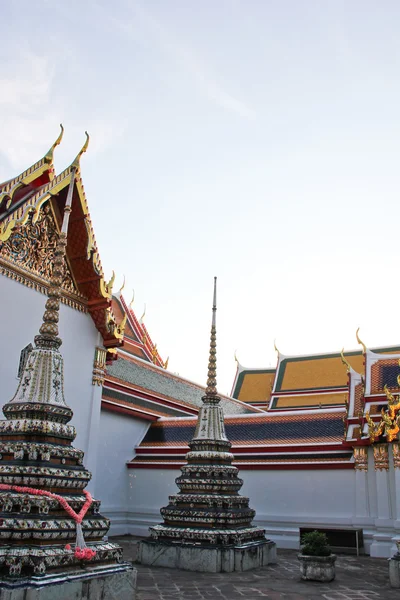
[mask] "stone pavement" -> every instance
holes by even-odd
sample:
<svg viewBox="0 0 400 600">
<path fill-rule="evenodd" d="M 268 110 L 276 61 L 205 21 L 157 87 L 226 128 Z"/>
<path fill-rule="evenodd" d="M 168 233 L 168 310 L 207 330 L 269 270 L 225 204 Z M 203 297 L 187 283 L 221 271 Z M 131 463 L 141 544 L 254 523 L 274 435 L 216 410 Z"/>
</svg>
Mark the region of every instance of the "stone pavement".
<svg viewBox="0 0 400 600">
<path fill-rule="evenodd" d="M 162 568 L 152 568 L 135 565 L 138 570 L 137 591 L 137 600 L 255 600 L 259 598 L 268 598 L 272 600 L 314 600 L 318 599 L 329 600 L 400 600 L 400 591 L 390 588 L 388 577 L 388 564 L 386 559 L 375 559 L 368 557 L 358 557 L 347 555 L 339 555 L 336 564 L 336 580 L 328 584 L 313 582 L 303 582 L 300 577 L 296 550 L 282 550 L 278 551 L 278 560 L 277 564 L 244 573 L 221 574 L 195 573 Z M 135 561 L 137 554 L 137 546 L 138 538 L 123 536 L 114 539 L 124 548 L 124 559 Z"/>
</svg>

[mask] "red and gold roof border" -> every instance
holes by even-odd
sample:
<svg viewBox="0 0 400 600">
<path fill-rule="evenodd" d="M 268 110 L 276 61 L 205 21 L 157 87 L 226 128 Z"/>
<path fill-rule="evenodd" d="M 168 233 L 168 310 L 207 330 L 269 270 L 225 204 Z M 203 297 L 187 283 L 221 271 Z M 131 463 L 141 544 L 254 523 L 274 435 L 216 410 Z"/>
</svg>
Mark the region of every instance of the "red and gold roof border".
<svg viewBox="0 0 400 600">
<path fill-rule="evenodd" d="M 0 210 L 5 202 L 5 209 L 8 210 L 12 203 L 14 194 L 21 186 L 29 184 L 36 181 L 40 186 L 47 181 L 51 181 L 54 177 L 54 171 L 53 158 L 54 150 L 61 142 L 63 135 L 64 129 L 61 123 L 61 131 L 58 137 L 44 157 L 35 163 L 16 177 L 1 184 L 0 185 Z"/>
<path fill-rule="evenodd" d="M 62 132 L 44 158 L 15 179 L 4 183 L 0 188 L 2 193 L 9 193 L 11 189 L 19 190 L 19 197 L 13 209 L 13 197 L 8 195 L 6 212 L 0 222 L 0 242 L 6 242 L 16 225 L 24 226 L 33 213 L 32 224 L 36 223 L 43 205 L 50 200 L 57 205 L 62 193 L 68 186 L 74 172 L 75 178 L 75 186 L 73 210 L 75 214 L 72 220 L 68 239 L 67 256 L 74 274 L 80 269 L 73 263 L 81 260 L 81 270 L 85 275 L 80 277 L 75 276 L 79 291 L 86 300 L 87 309 L 103 338 L 104 345 L 108 348 L 122 345 L 124 328 L 127 319 L 117 324 L 111 309 L 112 286 L 115 276 L 107 283 L 105 280 L 95 238 L 80 170 L 80 158 L 87 149 L 89 141 L 88 133 L 84 145 L 70 166 L 55 177 L 52 162 L 52 154 L 55 147 L 61 142 Z M 84 255 L 81 248 L 76 256 L 73 252 L 73 239 L 79 240 L 81 246 L 84 236 L 86 237 Z M 42 184 L 39 178 L 46 173 L 47 182 Z M 25 283 L 25 276 L 20 275 L 21 283 Z M 24 185 L 27 193 L 21 196 L 21 188 L 24 192 Z M 32 287 L 40 286 L 37 281 Z"/>
<path fill-rule="evenodd" d="M 134 335 L 138 341 L 129 338 L 129 342 L 141 350 L 148 360 L 150 362 L 156 366 L 166 369 L 167 367 L 167 361 L 163 361 L 158 351 L 157 346 L 152 340 L 143 322 L 143 317 L 139 321 L 131 305 L 132 303 L 128 304 L 120 291 L 113 296 L 114 302 L 118 303 L 127 316 L 129 325 Z M 125 349 L 129 352 L 128 348 Z"/>
</svg>

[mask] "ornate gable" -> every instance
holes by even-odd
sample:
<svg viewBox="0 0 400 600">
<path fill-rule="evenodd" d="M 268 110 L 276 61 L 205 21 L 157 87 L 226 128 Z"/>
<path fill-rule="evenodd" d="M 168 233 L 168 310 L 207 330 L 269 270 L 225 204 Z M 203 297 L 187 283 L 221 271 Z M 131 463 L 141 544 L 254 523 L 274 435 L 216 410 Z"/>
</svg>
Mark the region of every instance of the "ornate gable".
<svg viewBox="0 0 400 600">
<path fill-rule="evenodd" d="M 4 242 L 0 242 L 0 272 L 10 277 L 42 291 L 48 286 L 51 275 L 55 249 L 59 234 L 50 201 L 48 201 L 41 208 L 37 219 L 34 223 L 32 211 L 24 224 L 17 223 L 8 239 Z M 69 264 L 67 262 L 62 286 L 70 303 L 79 308 L 79 301 L 87 299 L 80 293 L 74 281 Z"/>
</svg>

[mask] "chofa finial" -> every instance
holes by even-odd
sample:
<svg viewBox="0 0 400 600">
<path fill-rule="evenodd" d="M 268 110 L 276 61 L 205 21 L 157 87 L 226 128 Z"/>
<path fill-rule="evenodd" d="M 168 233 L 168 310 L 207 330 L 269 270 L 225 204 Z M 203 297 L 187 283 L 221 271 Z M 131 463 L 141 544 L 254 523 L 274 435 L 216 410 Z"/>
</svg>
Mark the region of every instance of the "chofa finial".
<svg viewBox="0 0 400 600">
<path fill-rule="evenodd" d="M 239 361 L 237 355 L 237 350 L 235 350 L 234 353 L 234 359 L 238 366 L 239 366 Z"/>
<path fill-rule="evenodd" d="M 64 132 L 64 128 L 62 124 L 60 124 L 61 131 L 57 138 L 49 150 L 46 154 L 44 158 L 47 163 L 52 163 L 54 150 L 61 142 L 63 137 Z"/>
<path fill-rule="evenodd" d="M 363 354 L 365 355 L 367 351 L 366 345 L 362 342 L 359 336 L 359 333 L 360 327 L 359 327 L 356 332 L 356 338 L 358 343 L 362 346 L 363 350 Z"/>
<path fill-rule="evenodd" d="M 134 302 L 135 296 L 135 292 L 136 291 L 132 290 L 133 294 L 132 293 L 132 298 L 129 304 L 129 307 L 131 310 Z"/>
<path fill-rule="evenodd" d="M 80 165 L 80 158 L 82 154 L 86 152 L 88 147 L 90 138 L 88 133 L 89 132 L 85 131 L 86 139 L 84 144 L 74 160 L 71 166 L 75 167 L 75 168 L 79 169 Z"/>
<path fill-rule="evenodd" d="M 119 292 L 120 294 L 123 290 L 125 286 L 125 275 L 123 275 L 123 281 L 122 285 L 119 290 Z"/>
<path fill-rule="evenodd" d="M 347 360 L 344 355 L 344 348 L 342 348 L 341 353 L 341 357 L 342 363 L 346 366 L 347 370 L 347 372 L 348 374 L 351 370 L 351 366 Z"/>
<path fill-rule="evenodd" d="M 276 345 L 276 339 L 274 339 L 274 348 L 277 354 L 279 360 L 280 353 Z"/>
<path fill-rule="evenodd" d="M 144 318 L 146 314 L 146 303 L 144 306 L 144 310 L 142 315 L 139 321 L 139 322 L 142 326 Z"/>
</svg>

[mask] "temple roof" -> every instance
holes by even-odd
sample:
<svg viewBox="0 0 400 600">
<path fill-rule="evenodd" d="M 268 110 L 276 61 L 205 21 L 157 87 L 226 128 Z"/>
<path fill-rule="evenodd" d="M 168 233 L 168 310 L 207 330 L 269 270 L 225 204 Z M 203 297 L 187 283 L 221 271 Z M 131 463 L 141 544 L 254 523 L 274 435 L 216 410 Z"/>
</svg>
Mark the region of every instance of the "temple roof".
<svg viewBox="0 0 400 600">
<path fill-rule="evenodd" d="M 72 216 L 68 234 L 67 257 L 67 267 L 72 279 L 73 290 L 62 299 L 65 303 L 79 305 L 90 313 L 106 347 L 112 347 L 122 344 L 122 332 L 116 323 L 111 310 L 111 283 L 106 284 L 95 239 L 80 170 L 80 155 L 86 151 L 89 137 L 71 165 L 58 175 L 54 175 L 53 158 L 53 150 L 61 140 L 61 134 L 47 154 L 39 161 L 15 178 L 0 185 L 0 251 L 16 232 L 22 233 L 27 226 L 33 228 L 42 216 L 44 207 L 50 207 L 51 211 L 48 215 L 53 221 L 59 232 L 68 188 L 73 172 L 75 173 L 72 206 Z M 28 279 L 34 282 L 33 287 L 43 292 L 48 281 L 39 270 L 30 269 L 26 266 L 27 260 L 22 264 L 16 264 L 11 252 L 1 255 L 1 272 L 8 276 L 17 270 L 21 276 L 17 280 L 24 282 Z"/>
<path fill-rule="evenodd" d="M 345 414 L 344 409 L 332 409 L 324 411 L 309 410 L 302 412 L 284 412 L 271 415 L 267 414 L 228 416 L 224 418 L 227 436 L 232 443 L 232 451 L 235 456 L 235 465 L 244 468 L 353 468 L 351 461 L 352 452 L 342 447 L 344 430 L 343 418 Z M 158 468 L 162 465 L 167 468 L 177 468 L 184 462 L 185 454 L 188 450 L 188 443 L 195 432 L 196 418 L 162 418 L 152 424 L 143 440 L 136 449 L 136 456 L 127 466 L 131 468 Z"/>
<path fill-rule="evenodd" d="M 268 404 L 271 394 L 275 378 L 276 369 L 252 369 L 244 367 L 238 363 L 237 371 L 232 391 L 232 396 L 243 402 L 255 404 L 261 403 L 263 405 Z"/>
<path fill-rule="evenodd" d="M 336 353 L 307 355 L 299 356 L 285 356 L 279 353 L 277 369 L 251 369 L 243 367 L 239 364 L 235 378 L 232 396 L 257 406 L 267 406 L 271 409 L 305 408 L 315 406 L 338 406 L 344 404 L 348 387 L 348 381 L 347 370 L 341 359 L 341 352 Z M 365 370 L 365 358 L 361 350 L 356 350 L 343 353 L 346 359 L 355 371 L 364 374 Z M 384 355 L 394 353 L 400 350 L 397 346 L 376 349 L 370 352 Z"/>
<path fill-rule="evenodd" d="M 130 354 L 152 363 L 160 367 L 166 366 L 157 349 L 157 345 L 154 344 L 142 320 L 137 319 L 135 312 L 131 305 L 126 302 L 121 290 L 112 296 L 112 309 L 118 323 L 122 321 L 123 317 L 127 315 L 126 323 L 124 331 L 124 351 Z"/>
<path fill-rule="evenodd" d="M 123 351 L 119 351 L 117 360 L 107 366 L 106 380 L 104 385 L 103 396 L 107 393 L 107 388 L 111 384 L 119 383 L 132 389 L 136 389 L 140 392 L 147 392 L 149 399 L 160 403 L 159 409 L 163 411 L 162 405 L 166 406 L 165 400 L 177 410 L 188 413 L 196 413 L 202 404 L 202 398 L 205 393 L 205 387 L 198 385 L 153 364 L 135 357 Z M 255 413 L 260 411 L 256 409 L 227 396 L 221 395 L 221 405 L 225 413 L 230 415 Z M 154 405 L 148 409 L 154 411 Z"/>
</svg>

